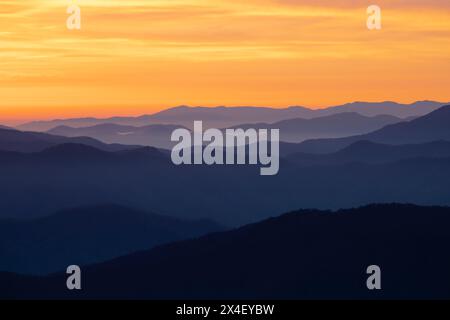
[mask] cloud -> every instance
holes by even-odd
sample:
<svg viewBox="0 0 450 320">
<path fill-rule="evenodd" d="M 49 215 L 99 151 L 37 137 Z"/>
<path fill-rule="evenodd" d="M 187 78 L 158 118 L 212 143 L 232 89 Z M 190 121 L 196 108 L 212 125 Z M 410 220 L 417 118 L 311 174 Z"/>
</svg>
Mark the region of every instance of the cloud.
<svg viewBox="0 0 450 320">
<path fill-rule="evenodd" d="M 371 1 L 363 0 L 272 0 L 281 5 L 311 6 L 342 8 L 365 8 L 370 5 L 375 4 L 387 8 L 407 9 L 430 8 L 437 10 L 446 9 L 450 8 L 450 2 L 446 0 L 375 0 Z"/>
<path fill-rule="evenodd" d="M 82 8 L 82 31 L 68 31 L 65 26 L 67 0 L 3 0 L 0 9 L 0 107 L 8 105 L 82 105 L 135 104 L 140 105 L 203 104 L 270 104 L 274 105 L 301 104 L 321 105 L 357 100 L 444 99 L 450 80 L 449 59 L 450 51 L 450 13 L 440 8 L 448 8 L 450 1 L 384 0 L 375 1 L 383 9 L 383 30 L 370 33 L 366 27 L 366 7 L 370 1 L 309 0 L 305 1 L 282 0 L 75 0 Z M 62 113 L 70 111 L 61 107 Z M 108 111 L 99 107 L 98 112 Z"/>
</svg>

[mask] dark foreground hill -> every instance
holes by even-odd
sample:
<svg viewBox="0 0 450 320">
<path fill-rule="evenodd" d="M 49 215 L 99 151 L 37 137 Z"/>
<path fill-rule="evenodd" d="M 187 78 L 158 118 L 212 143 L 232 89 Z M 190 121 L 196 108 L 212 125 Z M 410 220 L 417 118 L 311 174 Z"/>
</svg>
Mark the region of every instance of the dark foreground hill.
<svg viewBox="0 0 450 320">
<path fill-rule="evenodd" d="M 53 215 L 43 218 L 29 221 L 13 220 L 0 220 L 0 270 L 31 274 L 44 274 L 59 271 L 72 264 L 82 265 L 96 263 L 141 250 L 148 249 L 161 244 L 179 240 L 183 240 L 223 229 L 211 221 L 203 220 L 187 221 L 140 211 L 121 206 L 111 205 L 103 205 L 63 210 Z"/>
<path fill-rule="evenodd" d="M 450 298 L 450 256 L 447 251 L 450 240 L 450 208 L 430 207 L 392 204 L 388 205 L 373 205 L 357 209 L 343 210 L 336 212 L 308 210 L 291 213 L 232 231 L 208 235 L 199 239 L 175 243 L 85 268 L 82 272 L 82 291 L 70 292 L 65 289 L 66 275 L 62 273 L 43 278 L 27 277 L 6 273 L 0 274 L 0 297 L 5 298 L 83 298 L 206 299 L 226 298 L 231 299 L 309 299 L 315 298 L 336 299 L 361 299 Z M 381 291 L 369 291 L 366 286 L 367 275 L 366 270 L 369 265 L 378 265 L 381 269 Z"/>
</svg>

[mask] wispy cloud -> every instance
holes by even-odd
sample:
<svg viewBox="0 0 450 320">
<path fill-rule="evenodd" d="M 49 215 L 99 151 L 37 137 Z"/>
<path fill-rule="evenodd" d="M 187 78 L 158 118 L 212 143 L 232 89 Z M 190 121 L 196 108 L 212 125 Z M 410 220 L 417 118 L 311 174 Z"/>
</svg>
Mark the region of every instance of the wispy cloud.
<svg viewBox="0 0 450 320">
<path fill-rule="evenodd" d="M 122 113 L 137 113 L 180 103 L 195 104 L 250 104 L 281 105 L 296 104 L 325 105 L 351 100 L 379 100 L 386 99 L 406 101 L 425 98 L 448 100 L 448 87 L 450 83 L 450 6 L 448 1 L 378 0 L 383 10 L 383 30 L 370 33 L 365 27 L 367 1 L 295 0 L 59 0 L 2 0 L 0 8 L 0 115 L 18 116 L 36 106 L 34 113 L 43 115 L 51 112 L 60 115 L 85 112 L 107 114 L 113 111 L 104 105 L 128 105 Z M 66 8 L 69 3 L 79 4 L 82 9 L 82 31 L 70 31 L 65 28 Z"/>
</svg>

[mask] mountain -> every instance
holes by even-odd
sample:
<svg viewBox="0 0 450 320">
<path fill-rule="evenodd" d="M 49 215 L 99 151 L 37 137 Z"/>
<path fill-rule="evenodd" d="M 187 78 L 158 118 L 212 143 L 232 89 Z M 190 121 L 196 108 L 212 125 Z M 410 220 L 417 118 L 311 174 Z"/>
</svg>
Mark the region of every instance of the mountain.
<svg viewBox="0 0 450 320">
<path fill-rule="evenodd" d="M 170 160 L 169 156 L 165 150 L 161 150 L 153 147 L 140 147 L 127 150 L 122 150 L 111 152 L 98 149 L 88 145 L 73 143 L 66 143 L 64 144 L 56 145 L 43 150 L 39 152 L 28 153 L 5 151 L 0 151 L 0 164 L 6 165 L 12 163 L 16 165 L 56 165 L 69 166 L 73 167 L 74 164 L 79 166 L 88 165 L 96 166 L 101 165 L 127 165 L 131 163 L 137 163 L 152 164 L 153 166 L 170 165 Z"/>
<path fill-rule="evenodd" d="M 286 159 L 296 164 L 304 166 L 316 166 L 335 165 L 353 163 L 361 163 L 372 164 L 394 162 L 407 159 L 416 158 L 450 158 L 450 141 L 437 141 L 423 144 L 401 145 L 394 145 L 380 144 L 368 141 L 358 141 L 343 149 L 337 152 L 329 154 L 317 154 L 295 153 L 288 155 Z"/>
<path fill-rule="evenodd" d="M 203 107 L 192 107 L 183 106 L 162 111 L 152 116 L 150 120 L 166 123 L 173 123 L 190 128 L 193 126 L 193 122 L 199 120 L 203 121 L 205 128 L 213 127 L 214 128 L 224 128 L 233 126 L 248 122 L 266 122 L 271 123 L 282 120 L 301 117 L 309 118 L 313 117 L 314 111 L 308 108 L 296 106 L 287 108 L 279 109 L 263 107 L 217 107 L 213 108 Z"/>
<path fill-rule="evenodd" d="M 144 115 L 137 117 L 115 117 L 103 119 L 91 118 L 61 119 L 46 121 L 34 121 L 18 126 L 19 130 L 44 132 L 59 126 L 80 127 L 88 127 L 103 124 L 114 124 L 137 127 L 160 124 L 183 126 L 191 129 L 195 120 L 202 120 L 205 127 L 224 128 L 247 123 L 272 123 L 295 118 L 301 118 L 308 119 L 346 112 L 356 112 L 366 116 L 389 115 L 401 118 L 418 117 L 435 110 L 446 103 L 424 101 L 406 105 L 390 102 L 371 103 L 359 102 L 323 109 L 310 109 L 298 106 L 286 108 L 250 107 L 193 107 L 183 106 L 172 108 L 150 115 Z"/>
<path fill-rule="evenodd" d="M 299 118 L 277 122 L 273 124 L 265 123 L 248 124 L 240 125 L 234 128 L 275 129 L 280 129 L 281 140 L 289 142 L 299 142 L 308 139 L 326 137 L 341 137 L 370 132 L 389 124 L 401 122 L 401 118 L 383 115 L 372 117 L 368 117 L 362 116 L 357 113 L 343 113 L 334 115 L 312 119 L 305 119 Z M 137 145 L 146 145 L 169 149 L 175 145 L 171 140 L 171 136 L 172 132 L 181 127 L 170 125 L 152 125 L 140 127 L 126 126 L 114 124 L 101 124 L 90 127 L 83 127 L 77 128 L 65 126 L 59 126 L 48 131 L 48 133 L 61 136 L 72 137 L 88 136 L 99 140 L 106 143 L 113 143 Z"/>
<path fill-rule="evenodd" d="M 344 148 L 358 141 L 369 141 L 377 143 L 397 145 L 404 144 L 418 144 L 441 140 L 445 140 L 450 141 L 450 105 L 441 107 L 437 110 L 419 118 L 410 121 L 393 124 L 367 134 L 335 139 L 318 139 L 305 141 L 297 146 L 297 152 L 312 153 L 332 153 Z"/>
<path fill-rule="evenodd" d="M 148 148 L 127 151 L 107 152 L 77 145 L 64 145 L 30 154 L 3 151 L 0 155 L 0 193 L 2 197 L 0 204 L 0 218 L 37 218 L 67 208 L 106 203 L 113 203 L 183 219 L 212 219 L 223 225 L 236 226 L 256 221 L 297 208 L 333 209 L 363 205 L 370 203 L 398 201 L 426 205 L 450 205 L 450 158 L 416 157 L 385 163 L 354 163 L 302 166 L 281 158 L 279 174 L 272 176 L 260 176 L 260 165 L 227 165 L 219 166 L 185 165 L 177 166 L 172 163 L 169 155 L 156 149 Z"/>
<path fill-rule="evenodd" d="M 203 120 L 205 127 L 214 127 L 219 128 L 232 126 L 251 121 L 262 122 L 274 122 L 286 119 L 300 117 L 309 117 L 313 116 L 314 111 L 303 107 L 291 107 L 283 109 L 278 109 L 262 107 L 195 107 L 181 106 L 172 108 L 150 115 L 145 115 L 137 117 L 114 117 L 105 119 L 87 118 L 44 121 L 35 121 L 18 126 L 20 130 L 43 131 L 47 131 L 59 126 L 80 127 L 89 127 L 101 124 L 115 124 L 125 126 L 141 127 L 151 125 L 174 125 L 192 128 L 194 120 Z"/>
<path fill-rule="evenodd" d="M 8 273 L 0 273 L 0 297 L 7 299 L 27 298 L 106 299 L 343 299 L 450 299 L 450 257 L 447 253 L 450 240 L 450 207 L 426 207 L 396 204 L 386 204 L 336 211 L 301 210 L 231 231 L 207 235 L 198 239 L 179 242 L 161 246 L 82 269 L 82 291 L 70 291 L 65 288 L 67 274 L 61 273 L 42 278 L 21 276 Z M 370 265 L 378 265 L 381 270 L 381 290 L 369 291 L 365 285 L 369 275 L 365 272 Z"/>
<path fill-rule="evenodd" d="M 30 152 L 38 152 L 50 147 L 67 143 L 82 144 L 94 147 L 101 150 L 108 151 L 117 151 L 140 147 L 141 146 L 126 146 L 118 144 L 106 144 L 92 138 L 86 137 L 77 137 L 71 138 L 48 134 L 47 133 L 31 132 L 24 132 L 16 130 L 2 129 L 0 127 L 0 150 L 5 151 Z"/>
<path fill-rule="evenodd" d="M 171 140 L 171 135 L 173 131 L 182 127 L 171 125 L 151 125 L 140 127 L 126 126 L 114 124 L 101 124 L 90 127 L 83 127 L 77 128 L 65 126 L 58 126 L 48 131 L 48 133 L 61 136 L 72 137 L 88 136 L 99 140 L 105 143 L 117 143 L 121 144 L 150 146 L 170 149 L 174 144 Z"/>
<path fill-rule="evenodd" d="M 186 221 L 136 210 L 121 206 L 113 205 L 98 206 L 82 207 L 63 210 L 50 216 L 35 220 L 0 220 L 0 270 L 28 274 L 45 274 L 62 270 L 71 264 L 84 265 L 104 261 L 140 250 L 149 249 L 160 244 L 192 238 L 223 229 L 216 224 L 206 220 Z"/>
<path fill-rule="evenodd" d="M 310 139 L 325 138 L 333 138 L 344 137 L 371 132 L 381 128 L 387 125 L 402 122 L 402 119 L 393 116 L 385 115 L 381 115 L 370 117 L 361 115 L 355 112 L 345 112 L 311 119 L 304 119 L 300 118 L 285 120 L 271 124 L 263 123 L 241 125 L 236 127 L 246 129 L 252 128 L 257 129 L 280 129 L 280 141 L 295 143 Z"/>
<path fill-rule="evenodd" d="M 327 115 L 345 112 L 356 112 L 362 115 L 371 117 L 379 115 L 389 115 L 401 118 L 419 117 L 436 110 L 446 104 L 446 103 L 431 101 L 418 101 L 411 104 L 401 104 L 389 101 L 386 101 L 381 103 L 359 102 L 355 102 L 333 107 L 327 108 L 320 111 L 322 115 Z"/>
</svg>

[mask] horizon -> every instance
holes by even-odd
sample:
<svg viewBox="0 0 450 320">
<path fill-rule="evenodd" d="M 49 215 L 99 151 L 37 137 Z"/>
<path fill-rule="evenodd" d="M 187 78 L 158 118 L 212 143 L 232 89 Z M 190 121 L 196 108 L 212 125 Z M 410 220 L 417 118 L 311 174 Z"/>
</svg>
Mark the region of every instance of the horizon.
<svg viewBox="0 0 450 320">
<path fill-rule="evenodd" d="M 81 8 L 81 30 L 68 30 L 66 24 L 68 3 L 51 0 L 8 0 L 2 7 L 0 14 L 0 58 L 0 118 L 18 122 L 30 119 L 69 118 L 81 116 L 106 117 L 113 114 L 131 114 L 153 113 L 175 105 L 248 105 L 281 107 L 291 105 L 293 101 L 302 101 L 304 105 L 322 107 L 356 100 L 369 101 L 395 100 L 401 102 L 429 99 L 444 101 L 448 99 L 447 89 L 450 84 L 450 41 L 450 12 L 446 3 L 440 0 L 405 2 L 401 0 L 378 0 L 383 13 L 382 30 L 370 31 L 366 28 L 367 1 L 354 1 L 345 4 L 326 0 L 318 1 L 306 0 L 299 4 L 294 1 L 264 0 L 239 1 L 209 0 L 146 1 L 138 0 L 128 2 L 88 0 L 72 1 Z"/>
<path fill-rule="evenodd" d="M 0 117 L 0 125 L 10 126 L 14 127 L 33 122 L 61 121 L 73 119 L 90 119 L 103 120 L 117 117 L 121 118 L 146 116 L 150 116 L 168 110 L 182 107 L 193 108 L 206 108 L 210 109 L 223 108 L 257 108 L 278 109 L 280 110 L 299 107 L 314 110 L 326 109 L 350 104 L 359 103 L 377 104 L 386 103 L 393 103 L 401 105 L 412 105 L 418 103 L 424 103 L 428 102 L 437 103 L 441 103 L 443 106 L 450 103 L 450 98 L 448 102 L 429 99 L 425 99 L 423 100 L 419 100 L 407 102 L 402 102 L 394 100 L 376 101 L 367 101 L 357 100 L 349 102 L 345 102 L 340 104 L 335 104 L 323 106 L 310 106 L 299 104 L 295 104 L 284 106 L 252 105 L 188 105 L 184 104 L 175 106 L 163 107 L 151 112 L 137 112 L 125 114 L 107 113 L 104 115 L 97 116 L 94 114 L 74 114 L 74 116 L 61 117 L 57 116 L 26 118 L 9 119 Z"/>
</svg>

